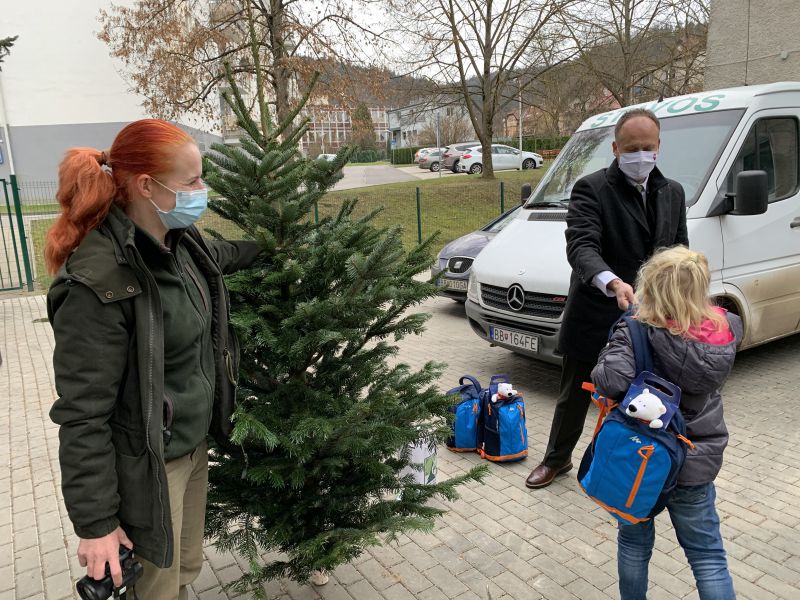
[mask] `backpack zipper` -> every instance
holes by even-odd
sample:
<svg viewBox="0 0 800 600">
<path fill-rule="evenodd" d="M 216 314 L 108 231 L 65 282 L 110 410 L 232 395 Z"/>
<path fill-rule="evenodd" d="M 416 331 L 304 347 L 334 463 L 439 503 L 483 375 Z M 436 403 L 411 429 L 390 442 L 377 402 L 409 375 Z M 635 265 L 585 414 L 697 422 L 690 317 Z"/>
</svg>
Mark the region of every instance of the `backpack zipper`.
<svg viewBox="0 0 800 600">
<path fill-rule="evenodd" d="M 637 452 L 642 458 L 642 460 L 636 477 L 632 486 L 631 491 L 626 503 L 626 508 L 630 508 L 634 502 L 635 498 L 638 493 L 641 482 L 645 473 L 649 458 L 653 453 L 655 449 L 653 445 L 647 445 L 639 448 Z"/>
<path fill-rule="evenodd" d="M 519 426 L 521 441 L 524 447 L 526 442 L 523 427 L 525 418 L 523 409 L 521 405 L 517 404 L 517 407 L 520 413 L 520 422 Z"/>
</svg>

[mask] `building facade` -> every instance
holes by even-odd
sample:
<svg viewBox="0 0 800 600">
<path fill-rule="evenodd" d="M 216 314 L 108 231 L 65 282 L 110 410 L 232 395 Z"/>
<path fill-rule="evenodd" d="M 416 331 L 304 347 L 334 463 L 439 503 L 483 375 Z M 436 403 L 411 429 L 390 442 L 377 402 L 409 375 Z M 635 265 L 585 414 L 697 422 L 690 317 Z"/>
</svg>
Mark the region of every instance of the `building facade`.
<svg viewBox="0 0 800 600">
<path fill-rule="evenodd" d="M 800 42 L 797 34 L 800 29 L 800 2 L 796 0 L 712 0 L 709 27 L 705 89 L 716 89 L 744 85 L 800 80 Z"/>
<path fill-rule="evenodd" d="M 108 6 L 104 0 L 66 0 L 47 3 L 47 12 L 43 15 L 40 3 L 6 2 L 3 9 L 3 35 L 20 36 L 1 66 L 0 78 L 0 178 L 7 178 L 13 173 L 24 183 L 56 180 L 58 165 L 68 147 L 83 146 L 105 149 L 110 146 L 117 132 L 129 122 L 149 116 L 143 110 L 141 97 L 131 90 L 120 74 L 121 66 L 110 57 L 108 48 L 97 37 L 99 10 Z M 202 149 L 223 138 L 213 132 L 202 131 L 200 125 L 187 119 L 178 124 L 195 137 Z"/>
<path fill-rule="evenodd" d="M 475 134 L 465 106 L 461 103 L 449 103 L 432 97 L 426 100 L 421 98 L 411 104 L 388 111 L 388 128 L 391 132 L 393 147 L 397 148 L 436 144 L 437 120 L 439 131 L 439 144 L 443 146 L 448 144 L 475 139 Z"/>
</svg>

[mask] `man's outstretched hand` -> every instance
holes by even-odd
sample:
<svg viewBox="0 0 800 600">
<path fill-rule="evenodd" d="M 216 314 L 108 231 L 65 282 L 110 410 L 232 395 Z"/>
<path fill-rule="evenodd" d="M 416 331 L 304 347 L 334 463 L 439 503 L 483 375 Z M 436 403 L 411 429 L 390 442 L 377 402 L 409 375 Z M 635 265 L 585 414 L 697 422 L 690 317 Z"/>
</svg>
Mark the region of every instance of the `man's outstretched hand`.
<svg viewBox="0 0 800 600">
<path fill-rule="evenodd" d="M 614 293 L 620 310 L 626 311 L 634 302 L 634 292 L 633 287 L 618 278 L 617 278 L 607 284 L 607 288 L 613 293 Z"/>
</svg>

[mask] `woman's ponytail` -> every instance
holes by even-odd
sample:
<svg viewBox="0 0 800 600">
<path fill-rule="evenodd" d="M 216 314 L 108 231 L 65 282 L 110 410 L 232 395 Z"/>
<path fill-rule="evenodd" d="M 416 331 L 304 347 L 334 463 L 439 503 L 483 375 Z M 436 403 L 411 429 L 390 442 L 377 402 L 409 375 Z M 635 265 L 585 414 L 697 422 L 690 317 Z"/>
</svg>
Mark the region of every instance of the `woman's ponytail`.
<svg viewBox="0 0 800 600">
<path fill-rule="evenodd" d="M 59 165 L 59 185 L 56 197 L 61 207 L 61 213 L 56 222 L 48 232 L 45 247 L 45 261 L 49 272 L 54 275 L 63 264 L 68 256 L 81 242 L 90 230 L 98 226 L 107 216 L 115 196 L 116 186 L 111 173 L 102 167 L 110 162 L 107 153 L 91 148 L 71 148 Z"/>
<path fill-rule="evenodd" d="M 128 187 L 138 174 L 154 175 L 167 172 L 173 168 L 176 148 L 194 141 L 190 135 L 172 123 L 156 119 L 143 119 L 128 124 L 117 135 L 109 151 L 101 151 L 90 148 L 75 148 L 68 150 L 59 167 L 59 184 L 57 198 L 62 210 L 61 214 L 48 233 L 45 248 L 45 258 L 48 270 L 54 274 L 62 266 L 69 255 L 81 242 L 90 230 L 100 225 L 109 213 L 112 203 L 116 202 L 124 209 L 130 201 Z"/>
</svg>

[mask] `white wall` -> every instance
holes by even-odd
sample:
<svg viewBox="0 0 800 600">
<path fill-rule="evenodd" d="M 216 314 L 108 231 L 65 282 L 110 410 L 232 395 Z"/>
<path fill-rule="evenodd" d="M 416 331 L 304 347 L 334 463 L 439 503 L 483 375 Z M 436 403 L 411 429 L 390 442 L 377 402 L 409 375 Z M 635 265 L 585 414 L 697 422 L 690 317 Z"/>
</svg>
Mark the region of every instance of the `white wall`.
<svg viewBox="0 0 800 600">
<path fill-rule="evenodd" d="M 110 57 L 108 47 L 95 36 L 101 27 L 98 18 L 100 9 L 112 4 L 106 0 L 3 0 L 0 12 L 0 37 L 20 35 L 3 64 L 0 76 L 5 102 L 5 119 L 12 126 L 121 122 L 147 117 L 141 107 L 141 98 L 134 94 L 117 71 L 121 67 Z M 133 0 L 115 0 L 114 4 L 133 4 Z"/>
</svg>

